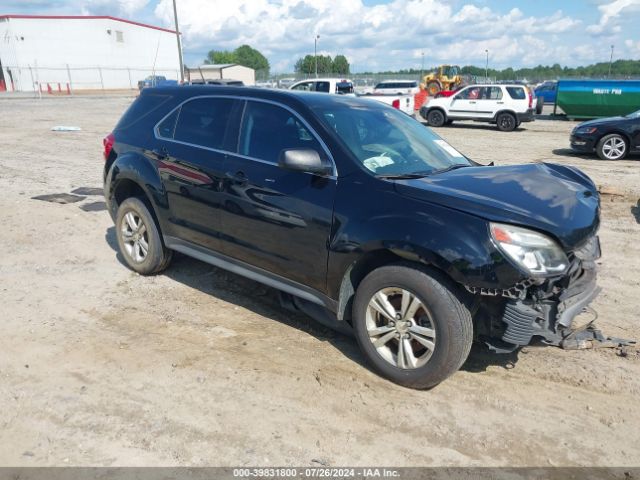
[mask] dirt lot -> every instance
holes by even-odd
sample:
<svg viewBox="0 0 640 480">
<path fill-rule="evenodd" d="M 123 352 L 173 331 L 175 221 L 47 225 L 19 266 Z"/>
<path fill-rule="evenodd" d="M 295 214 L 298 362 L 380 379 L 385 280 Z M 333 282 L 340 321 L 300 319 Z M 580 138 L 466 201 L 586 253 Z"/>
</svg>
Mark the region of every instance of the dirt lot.
<svg viewBox="0 0 640 480">
<path fill-rule="evenodd" d="M 70 192 L 79 187 L 101 187 L 101 143 L 131 99 L 113 98 L 0 99 L 3 124 L 0 128 L 0 308 L 0 465 L 337 465 L 640 466 L 640 350 L 563 351 L 552 347 L 527 347 L 516 355 L 494 356 L 477 347 L 461 371 L 432 391 L 410 391 L 385 381 L 367 370 L 354 342 L 280 308 L 272 290 L 180 255 L 165 274 L 147 279 L 131 272 L 119 262 L 112 224 L 97 195 L 89 195 L 81 202 L 63 205 L 31 199 L 37 195 Z M 572 122 L 540 120 L 514 133 L 501 133 L 488 126 L 469 124 L 440 129 L 439 133 L 457 148 L 477 161 L 503 163 L 550 161 L 580 166 L 600 184 L 614 187 L 625 195 L 603 198 L 601 237 L 603 252 L 600 282 L 604 290 L 595 303 L 599 326 L 610 335 L 640 339 L 639 309 L 635 302 L 640 296 L 640 206 L 640 159 L 612 163 L 574 156 L 566 150 Z M 80 125 L 82 132 L 60 134 L 49 130 L 56 125 Z M 83 211 L 91 203 L 97 211 Z"/>
</svg>

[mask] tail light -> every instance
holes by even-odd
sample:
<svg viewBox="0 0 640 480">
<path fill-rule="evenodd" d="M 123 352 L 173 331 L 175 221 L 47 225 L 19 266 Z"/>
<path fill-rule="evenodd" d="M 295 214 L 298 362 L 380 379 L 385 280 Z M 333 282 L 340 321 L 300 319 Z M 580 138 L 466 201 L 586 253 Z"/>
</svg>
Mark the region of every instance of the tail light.
<svg viewBox="0 0 640 480">
<path fill-rule="evenodd" d="M 533 102 L 533 95 L 530 89 L 527 89 L 527 91 L 529 98 L 529 108 L 532 108 Z"/>
<path fill-rule="evenodd" d="M 103 140 L 104 152 L 104 156 L 105 162 L 109 157 L 111 152 L 115 141 L 115 137 L 113 133 L 109 133 Z"/>
<path fill-rule="evenodd" d="M 400 100 L 398 99 L 396 99 L 392 101 L 392 107 L 397 108 L 395 109 L 400 109 Z"/>
</svg>

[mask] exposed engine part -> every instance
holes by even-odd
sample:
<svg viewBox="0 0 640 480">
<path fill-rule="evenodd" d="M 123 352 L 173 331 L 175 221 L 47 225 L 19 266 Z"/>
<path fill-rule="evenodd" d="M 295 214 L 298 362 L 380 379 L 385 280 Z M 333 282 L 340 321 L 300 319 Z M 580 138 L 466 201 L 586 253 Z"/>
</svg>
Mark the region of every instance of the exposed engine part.
<svg viewBox="0 0 640 480">
<path fill-rule="evenodd" d="M 499 289 L 485 288 L 470 286 L 465 286 L 466 290 L 473 294 L 487 296 L 501 296 L 514 299 L 523 298 L 526 296 L 526 292 L 528 288 L 535 284 L 535 281 L 531 279 L 527 279 L 520 282 L 508 289 Z"/>
</svg>

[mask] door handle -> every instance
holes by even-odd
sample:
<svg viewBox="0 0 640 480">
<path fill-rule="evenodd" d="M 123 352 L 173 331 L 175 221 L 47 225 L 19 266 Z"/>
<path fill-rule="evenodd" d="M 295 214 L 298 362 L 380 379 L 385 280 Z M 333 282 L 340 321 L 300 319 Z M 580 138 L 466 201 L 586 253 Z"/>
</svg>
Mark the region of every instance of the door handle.
<svg viewBox="0 0 640 480">
<path fill-rule="evenodd" d="M 159 160 L 163 160 L 168 158 L 168 153 L 165 147 L 160 149 L 153 149 L 151 153 Z"/>
<path fill-rule="evenodd" d="M 504 104 L 504 102 L 502 101 L 498 101 L 497 104 Z"/>
<path fill-rule="evenodd" d="M 476 101 L 470 101 L 470 104 L 476 104 Z"/>
</svg>

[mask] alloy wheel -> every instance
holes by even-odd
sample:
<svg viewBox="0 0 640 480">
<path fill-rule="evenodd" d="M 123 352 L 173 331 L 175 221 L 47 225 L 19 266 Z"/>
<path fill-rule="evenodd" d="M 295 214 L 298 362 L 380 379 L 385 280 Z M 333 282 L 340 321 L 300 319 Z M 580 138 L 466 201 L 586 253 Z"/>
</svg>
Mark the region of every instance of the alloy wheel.
<svg viewBox="0 0 640 480">
<path fill-rule="evenodd" d="M 141 263 L 146 259 L 149 248 L 149 239 L 147 229 L 141 217 L 135 211 L 129 211 L 123 216 L 120 230 L 123 243 L 127 255 L 137 263 Z"/>
<path fill-rule="evenodd" d="M 378 291 L 371 299 L 367 307 L 366 320 L 366 327 L 370 340 L 381 357 L 393 366 L 403 369 L 415 369 L 424 366 L 430 359 L 434 351 L 436 343 L 436 334 L 435 327 L 431 314 L 425 305 L 415 294 L 402 288 L 390 287 Z"/>
<path fill-rule="evenodd" d="M 602 147 L 602 151 L 605 157 L 609 159 L 615 160 L 623 157 L 626 151 L 626 143 L 622 138 L 615 136 L 605 141 Z"/>
</svg>

